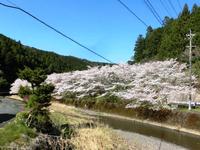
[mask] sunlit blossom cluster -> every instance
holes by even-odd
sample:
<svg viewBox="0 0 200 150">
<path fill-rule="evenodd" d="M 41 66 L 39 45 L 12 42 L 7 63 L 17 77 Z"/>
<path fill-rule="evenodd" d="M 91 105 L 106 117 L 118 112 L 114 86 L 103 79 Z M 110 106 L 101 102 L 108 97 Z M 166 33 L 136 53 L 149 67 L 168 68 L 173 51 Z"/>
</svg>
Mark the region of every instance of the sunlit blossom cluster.
<svg viewBox="0 0 200 150">
<path fill-rule="evenodd" d="M 27 87 L 25 86 L 30 87 L 31 87 L 31 85 L 28 81 L 19 79 L 16 79 L 14 83 L 11 84 L 10 93 L 11 94 L 17 94 L 20 88 L 20 86 Z"/>
<path fill-rule="evenodd" d="M 67 92 L 75 93 L 78 99 L 85 96 L 103 96 L 107 94 L 112 94 L 117 96 L 124 100 L 128 100 L 132 99 L 142 101 L 149 101 L 153 103 L 161 102 L 162 103 L 166 103 L 182 101 L 187 101 L 189 92 L 189 77 L 187 73 L 186 64 L 182 64 L 172 59 L 171 60 L 150 62 L 141 64 L 136 64 L 132 65 L 124 64 L 109 66 L 110 65 L 99 67 L 93 67 L 83 71 L 77 71 L 65 73 L 54 73 L 48 76 L 46 82 L 55 85 L 54 95 L 59 96 L 63 96 Z M 192 86 L 192 94 L 194 99 L 196 93 L 196 89 Z M 192 80 L 194 86 L 196 82 L 196 79 L 193 75 Z"/>
</svg>

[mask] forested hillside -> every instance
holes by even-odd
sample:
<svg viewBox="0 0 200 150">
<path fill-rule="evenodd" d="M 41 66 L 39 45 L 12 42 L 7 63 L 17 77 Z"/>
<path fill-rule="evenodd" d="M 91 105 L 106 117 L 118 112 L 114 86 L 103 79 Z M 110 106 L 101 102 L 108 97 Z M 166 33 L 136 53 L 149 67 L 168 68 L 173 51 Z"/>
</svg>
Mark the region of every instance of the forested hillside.
<svg viewBox="0 0 200 150">
<path fill-rule="evenodd" d="M 182 11 L 179 15 L 177 19 L 169 18 L 170 17 L 165 17 L 164 21 L 164 25 L 162 27 L 155 29 L 150 28 L 152 27 L 148 27 L 147 31 L 145 36 L 139 35 L 135 45 L 134 52 L 133 61 L 136 62 L 143 62 L 151 60 L 164 60 L 168 58 L 177 58 L 177 60 L 183 62 L 187 62 L 188 60 L 188 51 L 186 47 L 188 44 L 189 46 L 189 41 L 186 35 L 189 31 L 191 29 L 193 33 L 197 34 L 194 38 L 193 43 L 196 47 L 197 48 L 193 48 L 193 60 L 192 58 L 193 63 L 193 67 L 196 74 L 200 75 L 200 40 L 200 8 L 196 5 L 194 5 L 191 11 L 189 9 L 187 5 L 185 5 Z"/>
<path fill-rule="evenodd" d="M 20 69 L 24 69 L 25 65 L 33 69 L 38 67 L 44 69 L 48 75 L 49 74 L 55 72 L 66 72 L 76 70 L 83 70 L 87 68 L 87 66 L 102 65 L 103 63 L 90 62 L 90 61 L 70 56 L 62 56 L 52 52 L 43 51 L 35 48 L 22 45 L 20 41 L 17 42 L 1 34 L 0 35 L 0 91 L 7 89 L 12 82 L 17 78 L 17 73 L 18 73 Z"/>
</svg>

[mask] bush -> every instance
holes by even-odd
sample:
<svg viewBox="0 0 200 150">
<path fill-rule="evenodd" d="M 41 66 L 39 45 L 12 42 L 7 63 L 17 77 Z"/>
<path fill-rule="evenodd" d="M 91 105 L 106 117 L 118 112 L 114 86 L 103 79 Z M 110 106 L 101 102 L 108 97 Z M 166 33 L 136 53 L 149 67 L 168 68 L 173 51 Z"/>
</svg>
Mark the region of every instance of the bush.
<svg viewBox="0 0 200 150">
<path fill-rule="evenodd" d="M 23 98 L 26 96 L 31 95 L 32 91 L 31 91 L 30 87 L 26 86 L 25 87 L 21 86 L 20 87 L 18 93 L 19 96 Z"/>
<path fill-rule="evenodd" d="M 36 95 L 31 95 L 30 94 L 29 99 L 26 106 L 29 108 L 31 108 L 36 105 L 37 97 Z"/>
<path fill-rule="evenodd" d="M 72 126 L 70 126 L 68 121 L 65 115 L 61 113 L 55 112 L 53 113 L 51 113 L 50 116 L 51 119 L 56 128 L 60 131 L 61 136 L 67 138 L 71 138 L 71 137 L 74 132 L 74 128 L 73 130 Z"/>
<path fill-rule="evenodd" d="M 8 86 L 8 84 L 7 80 L 2 77 L 1 76 L 0 74 L 0 89 L 2 89 Z"/>
<path fill-rule="evenodd" d="M 65 91 L 63 98 L 64 99 L 76 99 L 76 93 L 72 92 L 68 92 L 70 91 L 66 92 Z"/>
<path fill-rule="evenodd" d="M 119 97 L 116 96 L 109 93 L 101 97 L 97 98 L 97 103 L 118 103 L 122 101 Z"/>
<path fill-rule="evenodd" d="M 186 125 L 191 128 L 197 128 L 197 126 L 199 130 L 200 128 L 200 118 L 199 114 L 195 113 L 188 113 L 186 121 Z"/>
<path fill-rule="evenodd" d="M 44 83 L 44 82 L 47 77 L 42 69 L 36 68 L 38 69 L 33 70 L 27 67 L 22 71 L 21 70 L 19 76 L 23 79 L 24 79 L 31 83 L 32 87 L 31 93 L 27 88 L 21 88 L 21 94 L 23 95 L 28 93 L 30 97 L 28 102 L 27 105 L 30 110 L 28 116 L 28 117 L 25 122 L 28 127 L 36 128 L 38 132 L 48 133 L 54 130 L 52 123 L 49 116 L 48 106 L 49 106 L 52 104 L 50 103 L 51 99 L 51 93 L 53 92 L 54 88 L 55 87 L 51 84 Z"/>
<path fill-rule="evenodd" d="M 29 128 L 25 125 L 23 121 L 24 121 L 24 117 L 28 114 L 26 112 L 22 112 L 22 113 L 17 114 L 17 116 L 15 120 L 7 124 L 2 128 L 0 130 L 0 143 L 1 147 L 2 145 L 11 144 L 9 143 L 13 142 L 21 137 L 21 135 L 23 135 L 33 138 L 37 136 L 36 132 L 35 131 L 35 130 Z"/>
<path fill-rule="evenodd" d="M 171 114 L 172 116 L 172 111 L 168 109 L 163 108 L 158 110 L 156 110 L 146 107 L 141 106 L 136 108 L 135 109 L 135 110 L 137 114 L 137 116 L 142 118 L 145 119 L 149 119 L 160 122 L 166 121 Z"/>
<path fill-rule="evenodd" d="M 28 112 L 24 111 L 25 112 L 21 112 L 16 115 L 15 121 L 25 125 L 26 120 L 28 117 Z"/>
<path fill-rule="evenodd" d="M 27 117 L 26 124 L 29 126 L 27 127 L 36 128 L 37 131 L 40 132 L 45 133 L 49 133 L 53 131 L 54 130 L 53 127 L 51 120 L 49 116 L 49 115 L 48 111 L 43 110 L 43 111 L 40 112 L 35 110 L 32 110 L 31 114 L 29 114 L 28 119 Z"/>
</svg>

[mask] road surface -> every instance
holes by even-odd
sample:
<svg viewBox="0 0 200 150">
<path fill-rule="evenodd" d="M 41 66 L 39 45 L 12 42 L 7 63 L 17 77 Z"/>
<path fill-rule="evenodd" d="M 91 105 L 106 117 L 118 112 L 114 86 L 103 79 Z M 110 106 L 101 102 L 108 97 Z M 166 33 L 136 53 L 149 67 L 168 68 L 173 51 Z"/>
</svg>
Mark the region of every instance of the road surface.
<svg viewBox="0 0 200 150">
<path fill-rule="evenodd" d="M 0 97 L 0 127 L 2 127 L 6 122 L 15 117 L 15 115 L 19 112 L 24 110 L 24 103 L 19 101 L 14 100 L 2 97 Z"/>
</svg>

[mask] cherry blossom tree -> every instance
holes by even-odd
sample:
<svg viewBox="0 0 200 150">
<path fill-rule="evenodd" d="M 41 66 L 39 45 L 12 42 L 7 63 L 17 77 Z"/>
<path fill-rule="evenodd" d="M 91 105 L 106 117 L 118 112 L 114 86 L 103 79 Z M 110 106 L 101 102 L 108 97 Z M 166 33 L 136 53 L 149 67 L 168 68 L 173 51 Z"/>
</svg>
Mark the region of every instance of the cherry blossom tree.
<svg viewBox="0 0 200 150">
<path fill-rule="evenodd" d="M 55 87 L 53 95 L 62 97 L 67 92 L 75 93 L 77 98 L 83 98 L 81 97 L 92 95 L 97 97 L 106 95 L 107 94 L 111 94 L 119 97 L 123 100 L 130 100 L 132 99 L 140 101 L 148 101 L 152 103 L 158 103 L 185 102 L 188 100 L 189 86 L 189 77 L 187 72 L 187 68 L 186 64 L 182 64 L 173 59 L 169 59 L 171 60 L 150 62 L 141 64 L 127 65 L 129 64 L 122 64 L 110 66 L 109 65 L 100 67 L 93 67 L 83 71 L 78 71 L 63 73 L 54 73 L 48 76 L 46 80 L 47 83 L 52 83 Z M 192 90 L 193 99 L 195 99 L 196 91 L 195 85 L 197 82 L 195 76 L 192 76 L 193 87 Z M 11 90 L 16 89 L 13 83 Z"/>
</svg>

